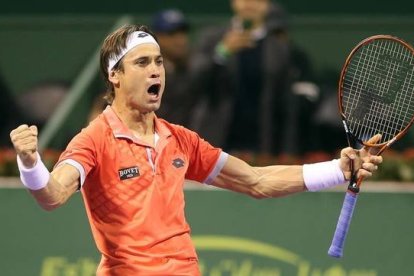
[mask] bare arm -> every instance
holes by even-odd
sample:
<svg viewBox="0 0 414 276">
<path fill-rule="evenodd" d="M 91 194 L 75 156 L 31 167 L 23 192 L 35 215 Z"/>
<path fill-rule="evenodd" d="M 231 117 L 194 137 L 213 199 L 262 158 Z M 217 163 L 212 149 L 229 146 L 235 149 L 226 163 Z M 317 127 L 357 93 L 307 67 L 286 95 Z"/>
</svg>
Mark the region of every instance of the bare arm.
<svg viewBox="0 0 414 276">
<path fill-rule="evenodd" d="M 229 156 L 228 160 L 217 177 L 213 180 L 212 185 L 242 193 L 244 193 L 256 198 L 279 197 L 308 190 L 304 181 L 303 172 L 303 166 L 295 165 L 279 165 L 263 167 L 252 167 L 245 162 L 233 156 Z M 358 177 L 370 177 L 373 172 L 377 170 L 378 166 L 382 161 L 382 157 L 370 154 L 371 149 L 365 147 L 360 150 L 356 150 L 349 147 L 343 149 L 340 155 L 338 172 L 343 180 L 349 180 L 351 176 L 350 167 L 349 165 L 351 158 L 354 162 L 355 169 Z M 372 141 L 380 138 L 380 136 L 375 136 Z"/>
<path fill-rule="evenodd" d="M 303 179 L 302 172 L 302 166 L 293 166 L 279 165 L 264 167 L 252 167 L 245 162 L 233 156 L 229 156 L 229 158 L 218 176 L 213 180 L 212 185 L 226 189 L 232 190 L 237 192 L 244 193 L 256 198 L 278 197 L 304 191 L 306 190 Z"/>
<path fill-rule="evenodd" d="M 69 164 L 64 164 L 56 168 L 50 175 L 49 181 L 46 187 L 42 189 L 38 190 L 29 190 L 34 197 L 42 208 L 46 210 L 52 210 L 57 208 L 64 204 L 68 200 L 71 195 L 77 191 L 79 184 L 80 175 L 77 169 Z"/>
<path fill-rule="evenodd" d="M 26 185 L 41 207 L 47 210 L 52 210 L 64 204 L 68 199 L 77 189 L 79 187 L 80 175 L 77 169 L 71 165 L 65 164 L 58 167 L 50 173 L 47 170 L 41 162 L 37 153 L 38 132 L 35 126 L 22 125 L 10 132 L 10 137 L 17 154 L 21 162 L 20 166 L 25 170 L 34 171 L 34 167 L 38 167 L 34 175 L 37 177 L 28 177 Z M 29 189 L 34 186 L 36 188 Z"/>
</svg>

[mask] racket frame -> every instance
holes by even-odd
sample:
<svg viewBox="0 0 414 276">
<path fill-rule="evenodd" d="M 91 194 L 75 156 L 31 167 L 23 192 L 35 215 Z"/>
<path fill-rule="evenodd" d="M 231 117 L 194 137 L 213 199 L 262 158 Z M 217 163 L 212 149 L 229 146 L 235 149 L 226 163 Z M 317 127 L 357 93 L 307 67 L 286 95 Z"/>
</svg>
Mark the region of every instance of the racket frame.
<svg viewBox="0 0 414 276">
<path fill-rule="evenodd" d="M 355 147 L 356 141 L 368 147 L 380 148 L 376 155 L 380 155 L 385 149 L 389 147 L 407 133 L 408 130 L 414 122 L 414 115 L 411 119 L 410 123 L 401 131 L 394 137 L 388 141 L 377 144 L 368 143 L 367 141 L 363 141 L 354 136 L 349 130 L 346 117 L 344 111 L 342 104 L 343 94 L 342 92 L 346 73 L 349 65 L 355 53 L 361 48 L 367 44 L 371 43 L 373 40 L 384 39 L 396 41 L 402 44 L 414 54 L 414 48 L 410 44 L 403 40 L 397 37 L 389 35 L 375 35 L 367 38 L 363 40 L 354 47 L 348 56 L 342 68 L 339 80 L 338 89 L 338 107 L 340 115 L 342 119 L 348 142 L 348 146 Z"/>
</svg>

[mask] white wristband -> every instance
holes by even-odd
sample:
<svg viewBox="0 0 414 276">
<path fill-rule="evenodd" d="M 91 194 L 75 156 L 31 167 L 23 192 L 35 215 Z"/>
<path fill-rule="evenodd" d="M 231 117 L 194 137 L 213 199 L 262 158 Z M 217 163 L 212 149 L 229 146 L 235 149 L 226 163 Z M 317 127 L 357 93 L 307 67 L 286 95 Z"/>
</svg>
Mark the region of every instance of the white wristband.
<svg viewBox="0 0 414 276">
<path fill-rule="evenodd" d="M 346 180 L 344 176 L 342 171 L 339 166 L 339 159 L 334 160 L 330 161 L 311 164 L 307 164 L 303 165 L 303 174 L 304 182 L 306 186 L 309 191 L 317 191 L 321 190 L 341 184 L 345 183 Z"/>
<path fill-rule="evenodd" d="M 34 167 L 30 168 L 26 168 L 22 162 L 19 156 L 17 156 L 17 162 L 20 173 L 20 178 L 25 187 L 31 190 L 38 190 L 43 188 L 47 186 L 50 177 L 50 173 L 42 161 L 39 154 L 37 152 L 37 161 Z"/>
</svg>

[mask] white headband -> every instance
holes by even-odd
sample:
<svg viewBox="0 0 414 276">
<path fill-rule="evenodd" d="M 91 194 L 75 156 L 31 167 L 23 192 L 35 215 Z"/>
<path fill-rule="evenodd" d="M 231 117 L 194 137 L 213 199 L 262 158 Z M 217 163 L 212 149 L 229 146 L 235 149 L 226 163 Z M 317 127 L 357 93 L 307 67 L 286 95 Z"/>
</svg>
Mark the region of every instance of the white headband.
<svg viewBox="0 0 414 276">
<path fill-rule="evenodd" d="M 108 61 L 108 74 L 111 71 L 117 62 L 132 49 L 137 46 L 141 44 L 147 43 L 151 43 L 156 44 L 159 48 L 159 44 L 156 41 L 153 36 L 145 32 L 140 31 L 136 31 L 136 32 L 131 33 L 127 40 L 126 45 L 126 47 L 116 56 L 110 57 Z"/>
</svg>

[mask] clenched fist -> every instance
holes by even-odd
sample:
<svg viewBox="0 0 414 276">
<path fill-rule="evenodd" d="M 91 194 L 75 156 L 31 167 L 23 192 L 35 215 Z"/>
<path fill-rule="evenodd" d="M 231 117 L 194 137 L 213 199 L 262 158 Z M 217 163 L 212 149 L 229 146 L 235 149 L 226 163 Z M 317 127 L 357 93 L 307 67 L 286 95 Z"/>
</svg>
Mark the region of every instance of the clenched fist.
<svg viewBox="0 0 414 276">
<path fill-rule="evenodd" d="M 10 135 L 11 141 L 17 154 L 20 158 L 23 164 L 27 168 L 31 168 L 36 164 L 37 160 L 38 138 L 38 130 L 36 126 L 21 125 L 15 129 L 11 131 Z"/>
</svg>

